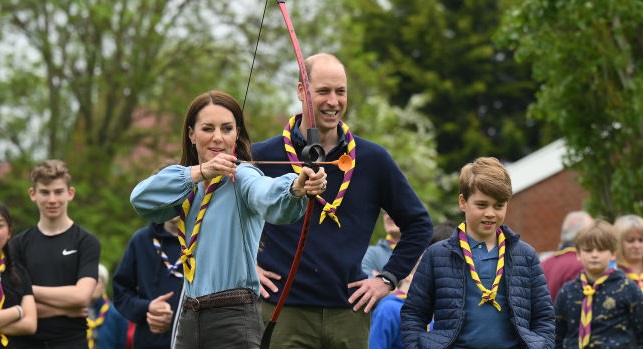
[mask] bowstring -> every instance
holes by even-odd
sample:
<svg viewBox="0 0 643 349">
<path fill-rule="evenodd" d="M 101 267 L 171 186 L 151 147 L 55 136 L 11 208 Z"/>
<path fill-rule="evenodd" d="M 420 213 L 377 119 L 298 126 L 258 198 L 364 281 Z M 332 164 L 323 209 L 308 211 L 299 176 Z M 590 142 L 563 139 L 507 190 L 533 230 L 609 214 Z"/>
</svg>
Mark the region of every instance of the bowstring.
<svg viewBox="0 0 643 349">
<path fill-rule="evenodd" d="M 268 0 L 266 0 L 265 3 L 263 12 L 261 20 L 255 47 L 249 75 L 244 96 L 241 110 L 243 114 L 248 94 L 252 76 L 254 66 L 257 54 L 263 25 L 268 5 Z"/>
<path fill-rule="evenodd" d="M 241 109 L 242 113 L 244 112 L 246 102 L 248 94 L 252 76 L 254 66 L 257 54 L 263 25 L 268 4 L 268 0 L 266 0 L 265 3 L 263 12 L 257 37 L 248 79 Z M 244 248 L 251 247 L 246 240 L 246 234 L 244 233 L 246 230 L 241 215 L 241 211 L 239 205 L 240 199 L 237 186 L 232 182 L 233 188 L 235 195 L 235 200 L 237 212 L 240 221 L 241 233 L 244 243 Z M 247 276 L 250 280 L 250 270 L 247 270 Z M 246 256 L 251 254 L 247 253 Z"/>
</svg>

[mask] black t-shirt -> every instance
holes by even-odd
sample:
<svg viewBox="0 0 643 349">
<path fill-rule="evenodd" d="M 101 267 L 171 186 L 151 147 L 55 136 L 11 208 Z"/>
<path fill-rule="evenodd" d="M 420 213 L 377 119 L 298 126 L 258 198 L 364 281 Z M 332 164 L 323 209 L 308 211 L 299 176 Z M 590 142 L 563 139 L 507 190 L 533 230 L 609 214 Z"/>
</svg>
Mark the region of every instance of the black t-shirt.
<svg viewBox="0 0 643 349">
<path fill-rule="evenodd" d="M 31 279 L 32 285 L 51 287 L 75 285 L 80 278 L 89 277 L 97 279 L 100 254 L 100 244 L 98 238 L 75 223 L 68 230 L 60 234 L 52 236 L 45 235 L 36 227 L 32 227 L 17 235 L 9 241 L 14 253 L 14 258 L 26 268 Z M 55 343 L 86 337 L 87 324 L 85 317 L 73 318 L 62 316 L 46 318 L 39 318 L 37 330 L 35 336 L 30 336 L 30 340 L 41 341 L 48 341 Z"/>
</svg>

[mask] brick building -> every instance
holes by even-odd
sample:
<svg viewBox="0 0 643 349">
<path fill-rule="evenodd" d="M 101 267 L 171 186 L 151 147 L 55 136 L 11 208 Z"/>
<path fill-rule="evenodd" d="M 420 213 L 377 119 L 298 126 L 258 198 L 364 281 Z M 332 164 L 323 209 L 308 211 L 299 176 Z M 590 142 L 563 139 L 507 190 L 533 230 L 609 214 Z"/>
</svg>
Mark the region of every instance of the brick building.
<svg viewBox="0 0 643 349">
<path fill-rule="evenodd" d="M 505 223 L 515 231 L 520 234 L 522 239 L 531 245 L 540 253 L 555 250 L 558 246 L 560 239 L 560 229 L 565 215 L 571 211 L 583 209 L 583 201 L 587 198 L 588 194 L 575 179 L 577 172 L 564 168 L 562 159 L 565 152 L 565 146 L 563 140 L 558 140 L 515 162 L 506 166 L 510 174 L 514 193 L 509 206 Z"/>
</svg>

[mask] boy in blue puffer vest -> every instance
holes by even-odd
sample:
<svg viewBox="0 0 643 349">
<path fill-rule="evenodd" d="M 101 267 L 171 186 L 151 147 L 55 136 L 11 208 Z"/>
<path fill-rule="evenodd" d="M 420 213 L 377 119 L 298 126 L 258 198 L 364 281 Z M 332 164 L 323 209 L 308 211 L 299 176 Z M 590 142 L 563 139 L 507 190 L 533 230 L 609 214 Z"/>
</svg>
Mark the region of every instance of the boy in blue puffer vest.
<svg viewBox="0 0 643 349">
<path fill-rule="evenodd" d="M 555 322 L 553 306 L 538 256 L 532 247 L 519 239 L 518 235 L 503 224 L 512 190 L 510 177 L 504 166 L 495 158 L 481 157 L 461 168 L 459 206 L 465 216 L 465 221 L 458 226 L 451 237 L 429 247 L 422 258 L 414 277 L 401 312 L 402 334 L 405 348 L 537 348 L 554 348 Z M 433 329 L 427 332 L 427 326 L 434 319 Z"/>
</svg>

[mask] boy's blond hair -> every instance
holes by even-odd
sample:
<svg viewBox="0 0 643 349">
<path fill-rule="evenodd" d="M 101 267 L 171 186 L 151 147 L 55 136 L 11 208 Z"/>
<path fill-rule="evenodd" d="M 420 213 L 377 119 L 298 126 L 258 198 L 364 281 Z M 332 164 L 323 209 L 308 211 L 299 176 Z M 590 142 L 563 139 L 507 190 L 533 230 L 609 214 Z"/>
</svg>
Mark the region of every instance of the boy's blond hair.
<svg viewBox="0 0 643 349">
<path fill-rule="evenodd" d="M 460 195 L 461 193 L 466 201 L 476 190 L 488 195 L 501 202 L 506 202 L 512 197 L 512 189 L 511 180 L 508 172 L 505 167 L 501 164 L 499 160 L 493 157 L 479 157 L 474 161 L 463 166 L 460 173 L 459 181 Z"/>
<path fill-rule="evenodd" d="M 594 223 L 584 228 L 579 232 L 574 241 L 575 246 L 578 251 L 596 249 L 600 251 L 608 251 L 615 252 L 617 249 L 617 240 L 614 231 L 614 227 L 606 221 L 601 219 L 596 219 Z"/>
<path fill-rule="evenodd" d="M 71 176 L 67 164 L 61 160 L 51 159 L 40 163 L 30 172 L 30 178 L 35 188 L 39 182 L 46 185 L 57 179 L 63 179 L 68 187 L 71 185 Z"/>
</svg>

